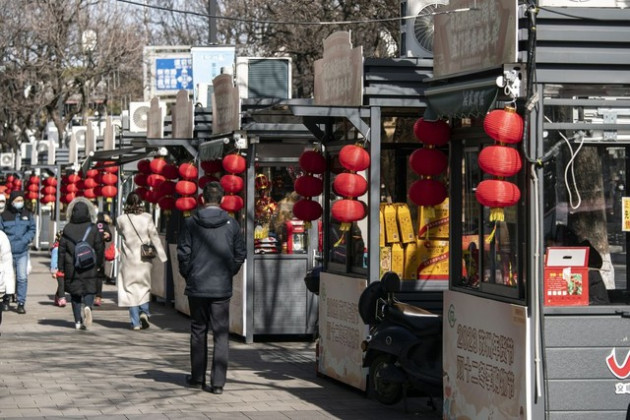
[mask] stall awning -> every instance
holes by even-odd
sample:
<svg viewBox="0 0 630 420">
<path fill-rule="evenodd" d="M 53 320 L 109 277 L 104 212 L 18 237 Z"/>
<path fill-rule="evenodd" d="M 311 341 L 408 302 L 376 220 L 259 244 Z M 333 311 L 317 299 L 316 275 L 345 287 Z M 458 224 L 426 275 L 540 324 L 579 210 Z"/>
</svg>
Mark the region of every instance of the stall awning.
<svg viewBox="0 0 630 420">
<path fill-rule="evenodd" d="M 429 106 L 427 112 L 432 114 L 437 117 L 453 117 L 457 118 L 476 117 L 485 115 L 497 99 L 498 89 L 496 82 L 496 76 L 491 76 L 485 78 L 451 83 L 430 87 L 425 90 L 425 95 Z"/>
</svg>

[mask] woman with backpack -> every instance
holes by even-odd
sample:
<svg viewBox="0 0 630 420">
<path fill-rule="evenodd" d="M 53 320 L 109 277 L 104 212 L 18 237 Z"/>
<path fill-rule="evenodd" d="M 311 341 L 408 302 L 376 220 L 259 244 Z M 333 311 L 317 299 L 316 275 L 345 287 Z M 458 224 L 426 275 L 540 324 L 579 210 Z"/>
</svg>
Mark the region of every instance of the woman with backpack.
<svg viewBox="0 0 630 420">
<path fill-rule="evenodd" d="M 77 197 L 69 204 L 66 212 L 66 216 L 69 221 L 64 228 L 59 244 L 58 257 L 58 276 L 64 276 L 65 290 L 71 295 L 71 302 L 76 328 L 83 330 L 91 326 L 92 320 L 92 308 L 97 290 L 98 272 L 98 267 L 102 266 L 104 259 L 104 243 L 103 238 L 96 225 L 97 217 L 94 207 L 88 199 L 81 197 Z"/>
</svg>

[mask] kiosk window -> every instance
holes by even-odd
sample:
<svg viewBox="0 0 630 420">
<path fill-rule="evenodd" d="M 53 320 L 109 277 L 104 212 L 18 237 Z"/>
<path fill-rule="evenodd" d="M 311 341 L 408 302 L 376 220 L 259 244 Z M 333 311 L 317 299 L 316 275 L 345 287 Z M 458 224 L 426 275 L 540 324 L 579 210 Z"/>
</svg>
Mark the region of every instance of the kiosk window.
<svg viewBox="0 0 630 420">
<path fill-rule="evenodd" d="M 262 166 L 256 171 L 255 186 L 255 226 L 254 237 L 256 254 L 306 253 L 308 244 L 306 229 L 303 222 L 293 217 L 293 206 L 301 197 L 294 192 L 294 179 L 301 174 L 301 170 L 298 165 L 290 166 Z"/>
<path fill-rule="evenodd" d="M 492 179 L 492 176 L 483 173 L 476 162 L 482 145 L 478 146 L 465 148 L 463 152 L 461 170 L 461 206 L 462 210 L 461 221 L 461 251 L 453 252 L 453 257 L 459 260 L 453 266 L 458 273 L 461 266 L 461 276 L 452 276 L 453 286 L 460 287 L 473 291 L 511 298 L 521 299 L 524 295 L 521 271 L 521 260 L 518 250 L 519 237 L 524 233 L 519 231 L 519 205 L 503 208 L 502 220 L 490 220 L 491 210 L 478 202 L 475 193 L 480 182 L 486 179 Z M 508 178 L 507 181 L 517 184 L 517 178 Z"/>
<path fill-rule="evenodd" d="M 589 305 L 627 302 L 628 279 L 627 274 L 627 261 L 628 233 L 630 229 L 630 207 L 626 190 L 628 167 L 628 147 L 602 143 L 597 145 L 583 144 L 573 159 L 568 147 L 561 148 L 557 156 L 544 167 L 544 235 L 546 247 L 588 247 L 589 251 L 587 264 L 589 284 Z M 566 167 L 572 159 L 574 167 Z M 550 139 L 549 143 L 553 144 L 555 139 Z"/>
</svg>

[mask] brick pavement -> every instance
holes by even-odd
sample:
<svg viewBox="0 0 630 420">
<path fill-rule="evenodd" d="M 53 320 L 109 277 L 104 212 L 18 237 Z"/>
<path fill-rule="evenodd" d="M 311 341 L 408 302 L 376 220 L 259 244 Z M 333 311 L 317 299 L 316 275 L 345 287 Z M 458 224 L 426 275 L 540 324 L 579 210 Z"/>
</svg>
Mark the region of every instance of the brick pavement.
<svg viewBox="0 0 630 420">
<path fill-rule="evenodd" d="M 188 344 L 188 317 L 161 303 L 151 303 L 152 325 L 148 330 L 132 331 L 129 327 L 127 308 L 117 308 L 115 286 L 104 285 L 104 305 L 94 310 L 94 325 L 87 331 L 75 331 L 70 305 L 61 309 L 52 305 L 56 284 L 47 271 L 47 252 L 32 252 L 33 270 L 29 278 L 29 290 L 25 315 L 17 315 L 14 303 L 10 312 L 4 312 L 0 341 L 0 418 L 54 419 L 59 418 L 98 419 L 318 419 L 439 419 L 438 415 L 430 410 L 422 399 L 410 399 L 408 414 L 401 404 L 389 407 L 365 398 L 363 393 L 327 378 L 318 377 L 314 370 L 314 344 L 303 342 L 271 342 L 246 344 L 234 338 L 230 343 L 230 364 L 225 392 L 220 396 L 184 387 L 184 378 L 189 369 Z"/>
</svg>

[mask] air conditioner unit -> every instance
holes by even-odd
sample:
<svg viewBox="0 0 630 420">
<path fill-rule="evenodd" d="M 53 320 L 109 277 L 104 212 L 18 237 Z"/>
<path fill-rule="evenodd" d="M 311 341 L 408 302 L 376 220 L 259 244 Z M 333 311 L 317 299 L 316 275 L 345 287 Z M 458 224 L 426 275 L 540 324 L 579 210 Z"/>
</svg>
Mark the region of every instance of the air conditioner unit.
<svg viewBox="0 0 630 420">
<path fill-rule="evenodd" d="M 148 125 L 148 116 L 150 108 L 150 102 L 130 102 L 129 107 L 129 131 L 137 133 L 146 133 Z"/>
<path fill-rule="evenodd" d="M 76 145 L 77 149 L 85 149 L 87 137 L 87 126 L 73 126 L 71 131 L 72 139 Z"/>
<path fill-rule="evenodd" d="M 0 167 L 7 168 L 14 168 L 15 164 L 15 153 L 11 152 L 7 153 L 0 153 Z"/>
<path fill-rule="evenodd" d="M 449 0 L 403 0 L 401 3 L 401 16 L 414 16 L 401 21 L 401 56 L 405 57 L 428 58 L 433 58 L 434 14 L 448 5 Z"/>
<path fill-rule="evenodd" d="M 268 58 L 250 57 L 236 57 L 236 85 L 239 90 L 239 94 L 240 98 L 269 98 L 290 99 L 292 90 L 292 82 L 291 59 L 287 57 L 272 57 Z"/>
</svg>

